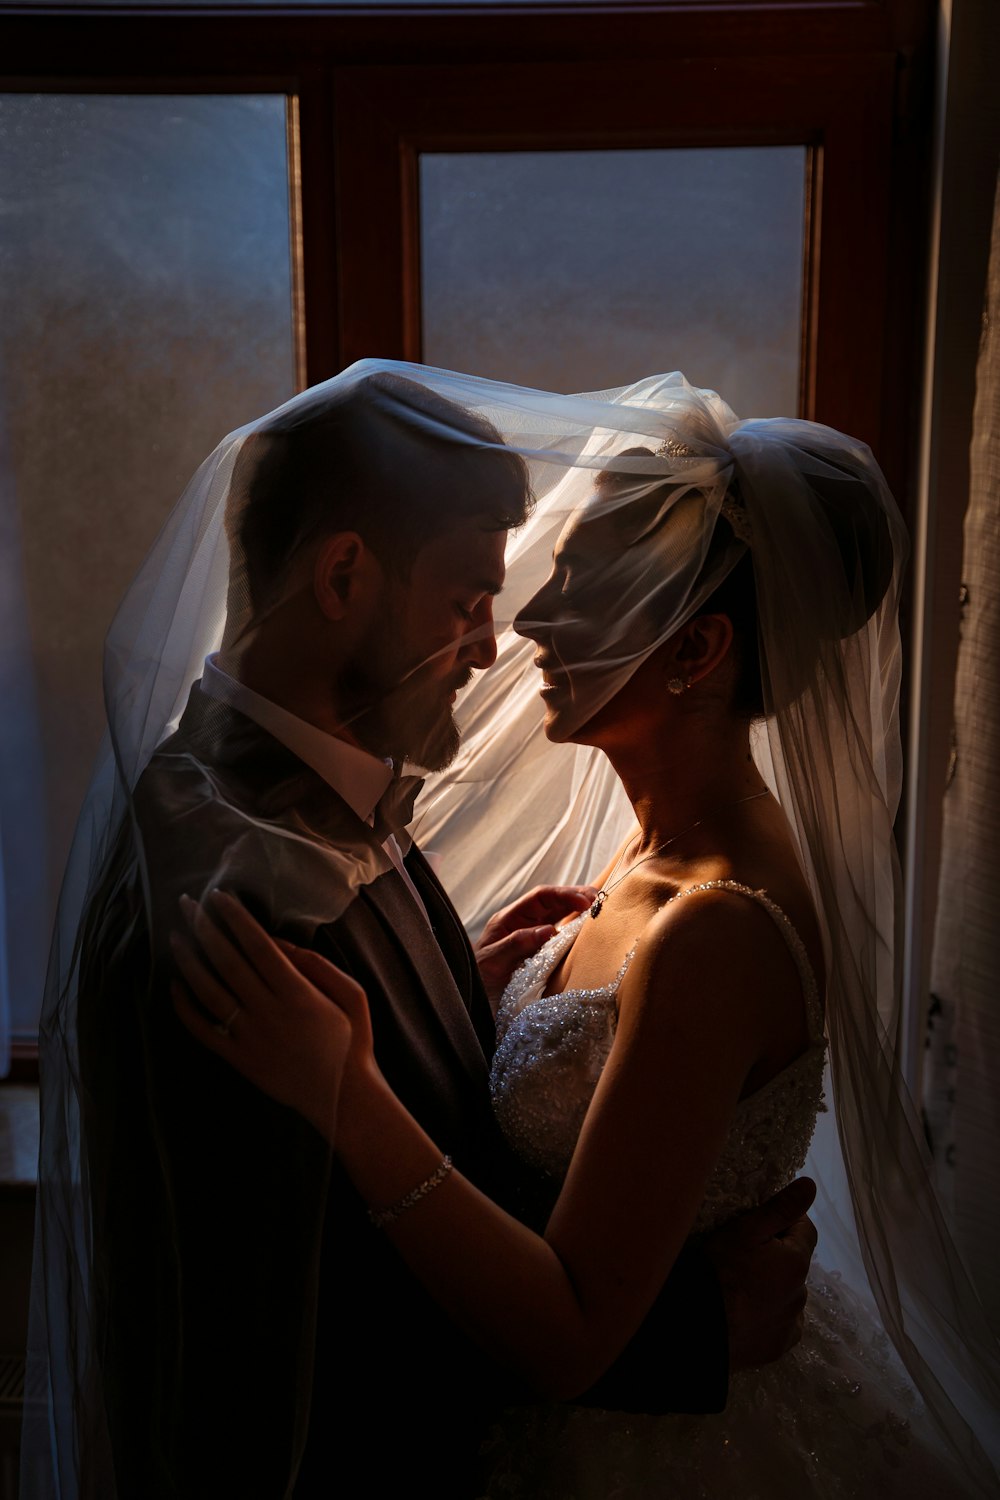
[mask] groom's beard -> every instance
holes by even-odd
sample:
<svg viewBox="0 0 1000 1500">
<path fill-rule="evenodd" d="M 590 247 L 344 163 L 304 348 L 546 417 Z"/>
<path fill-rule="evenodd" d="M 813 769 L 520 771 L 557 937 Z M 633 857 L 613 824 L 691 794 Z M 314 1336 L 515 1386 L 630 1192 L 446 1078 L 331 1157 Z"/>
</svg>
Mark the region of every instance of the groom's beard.
<svg viewBox="0 0 1000 1500">
<path fill-rule="evenodd" d="M 453 717 L 450 695 L 469 680 L 471 672 L 465 670 L 444 683 L 440 678 L 430 680 L 428 668 L 419 668 L 394 689 L 385 700 L 383 711 L 384 721 L 394 744 L 388 752 L 395 761 L 404 760 L 423 771 L 439 771 L 451 764 L 460 749 L 460 731 Z"/>
<path fill-rule="evenodd" d="M 451 694 L 467 683 L 472 674 L 468 667 L 456 670 L 447 680 L 435 675 L 434 660 L 409 666 L 399 639 L 398 622 L 388 613 L 380 626 L 342 670 L 337 686 L 337 699 L 344 724 L 371 753 L 406 762 L 426 771 L 442 770 L 454 760 L 460 745 L 460 732 L 452 714 Z"/>
</svg>

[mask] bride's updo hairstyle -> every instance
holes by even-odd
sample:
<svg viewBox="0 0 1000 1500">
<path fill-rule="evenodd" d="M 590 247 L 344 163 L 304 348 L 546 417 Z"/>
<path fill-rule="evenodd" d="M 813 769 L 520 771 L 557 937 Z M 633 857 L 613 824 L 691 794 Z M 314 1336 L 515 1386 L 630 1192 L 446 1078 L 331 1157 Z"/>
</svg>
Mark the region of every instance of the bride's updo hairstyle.
<svg viewBox="0 0 1000 1500">
<path fill-rule="evenodd" d="M 843 573 L 827 597 L 834 602 L 834 609 L 815 619 L 816 641 L 843 640 L 860 630 L 873 615 L 885 595 L 892 577 L 893 557 L 888 525 L 877 495 L 864 478 L 825 457 L 822 461 L 835 473 L 812 476 L 810 487 L 820 523 L 828 526 Z M 698 612 L 727 615 L 733 626 L 738 667 L 732 706 L 739 715 L 751 719 L 762 718 L 766 711 L 752 533 L 748 540 L 748 550 Z M 732 516 L 746 515 L 746 505 L 738 477 L 733 480 L 715 527 L 728 547 L 733 533 Z M 785 694 L 805 687 L 805 681 L 785 682 Z M 800 662 L 800 674 L 804 674 L 808 663 L 804 657 Z"/>
<path fill-rule="evenodd" d="M 811 453 L 821 471 L 811 475 L 809 489 L 817 526 L 827 529 L 833 546 L 829 556 L 839 558 L 841 574 L 825 580 L 831 587 L 816 591 L 823 601 L 812 622 L 816 643 L 845 639 L 862 628 L 878 608 L 892 579 L 893 549 L 887 521 L 878 493 L 867 478 L 820 451 Z M 736 668 L 731 707 L 738 716 L 752 721 L 766 715 L 764 673 L 750 513 L 738 473 L 730 481 L 706 551 L 700 578 L 716 577 L 735 547 L 744 546 L 743 555 L 697 608 L 695 615 L 724 615 L 731 621 Z M 667 509 L 669 525 L 690 526 L 687 510 L 705 497 L 670 483 L 641 496 L 639 503 L 660 510 Z M 807 653 L 799 655 L 794 676 L 784 675 L 782 698 L 786 700 L 804 689 L 816 658 Z M 626 492 L 631 481 L 614 470 L 605 470 L 597 476 L 597 494 L 606 498 Z M 631 448 L 619 455 L 623 458 L 655 458 L 649 448 Z M 755 511 L 767 505 L 766 486 L 758 475 Z M 672 511 L 667 503 L 673 492 L 680 497 Z M 771 697 L 771 708 L 782 706 Z"/>
</svg>

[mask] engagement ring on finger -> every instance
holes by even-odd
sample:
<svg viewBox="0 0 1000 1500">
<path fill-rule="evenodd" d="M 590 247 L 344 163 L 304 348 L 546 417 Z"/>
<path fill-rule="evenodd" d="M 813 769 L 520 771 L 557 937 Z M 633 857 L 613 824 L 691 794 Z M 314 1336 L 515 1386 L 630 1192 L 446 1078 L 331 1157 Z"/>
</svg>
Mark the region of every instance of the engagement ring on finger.
<svg viewBox="0 0 1000 1500">
<path fill-rule="evenodd" d="M 225 1022 L 216 1024 L 215 1027 L 216 1032 L 224 1036 L 229 1036 L 231 1028 L 235 1020 L 242 1010 L 242 1006 L 237 1004 L 232 1013 Z"/>
</svg>

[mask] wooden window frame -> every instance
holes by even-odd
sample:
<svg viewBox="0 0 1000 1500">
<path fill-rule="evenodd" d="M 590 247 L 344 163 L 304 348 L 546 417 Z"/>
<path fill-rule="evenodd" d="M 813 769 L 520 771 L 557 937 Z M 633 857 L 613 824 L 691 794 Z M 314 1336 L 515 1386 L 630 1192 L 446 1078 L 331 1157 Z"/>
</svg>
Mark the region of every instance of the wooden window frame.
<svg viewBox="0 0 1000 1500">
<path fill-rule="evenodd" d="M 926 258 L 930 234 L 929 171 L 933 85 L 933 0 L 636 0 L 591 4 L 565 0 L 507 3 L 475 6 L 212 7 L 0 5 L 0 92 L 282 92 L 291 98 L 293 209 L 301 382 L 315 384 L 361 355 L 420 358 L 418 168 L 420 151 L 804 144 L 810 153 L 804 292 L 801 413 L 851 432 L 872 444 L 905 513 L 914 514 Z M 31 1048 L 17 1047 L 12 1078 L 33 1072 Z"/>
<path fill-rule="evenodd" d="M 886 351 L 872 339 L 859 369 L 858 346 L 885 321 L 888 277 L 892 59 L 877 54 L 854 63 L 846 81 L 840 59 L 814 58 L 789 80 L 782 61 L 755 58 L 690 59 L 665 82 L 657 63 L 434 67 L 340 70 L 336 73 L 338 201 L 342 224 L 338 273 L 341 359 L 346 363 L 370 353 L 418 361 L 421 357 L 420 296 L 419 158 L 422 151 L 584 150 L 720 146 L 804 145 L 811 161 L 807 194 L 800 413 L 854 434 L 882 450 L 882 382 Z M 866 205 L 863 255 L 854 231 L 859 200 Z"/>
<path fill-rule="evenodd" d="M 499 142 L 529 137 L 512 126 L 510 83 L 544 70 L 549 108 L 534 100 L 532 124 L 564 144 L 663 144 L 801 142 L 814 148 L 808 284 L 805 413 L 848 428 L 872 443 L 907 510 L 922 328 L 914 313 L 923 288 L 929 215 L 926 187 L 931 120 L 934 9 L 931 0 L 627 0 L 590 4 L 564 0 L 490 4 L 274 7 L 229 5 L 174 7 L 0 5 L 1 89 L 66 91 L 282 91 L 297 98 L 301 295 L 307 333 L 302 375 L 307 384 L 329 377 L 362 351 L 386 356 L 418 353 L 414 291 L 419 276 L 413 166 L 418 151 L 446 139 L 457 149 L 497 149 Z M 859 193 L 878 230 L 851 275 L 848 222 Z M 352 202 L 367 202 L 374 220 L 400 234 L 403 264 L 374 232 L 364 236 Z M 843 400 L 858 380 L 859 354 L 844 331 L 851 322 L 865 329 L 863 385 L 875 394 Z M 464 114 L 464 125 L 441 119 L 445 99 Z M 847 301 L 857 312 L 845 325 L 836 310 Z M 574 77 L 590 96 L 575 97 Z M 372 255 L 356 253 L 363 236 Z"/>
</svg>

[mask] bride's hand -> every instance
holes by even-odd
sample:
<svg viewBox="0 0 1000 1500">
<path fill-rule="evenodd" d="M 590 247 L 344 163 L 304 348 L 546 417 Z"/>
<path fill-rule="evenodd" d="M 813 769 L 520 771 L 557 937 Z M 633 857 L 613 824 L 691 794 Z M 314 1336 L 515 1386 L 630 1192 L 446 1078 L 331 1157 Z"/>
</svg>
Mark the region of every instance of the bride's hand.
<svg viewBox="0 0 1000 1500">
<path fill-rule="evenodd" d="M 342 1082 L 347 1069 L 355 1074 L 375 1069 L 370 1020 L 365 992 L 354 980 L 316 953 L 274 940 L 233 896 L 214 891 L 202 906 L 183 896 L 182 907 L 193 940 L 176 933 L 170 938 L 173 955 L 187 988 L 174 981 L 172 995 L 177 1015 L 193 1035 L 266 1094 L 301 1113 L 333 1144 Z"/>
<path fill-rule="evenodd" d="M 494 1013 L 505 988 L 515 969 L 553 935 L 557 922 L 592 905 L 597 890 L 584 886 L 539 886 L 489 919 L 474 947 L 479 973 Z"/>
</svg>

